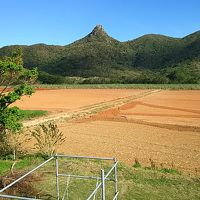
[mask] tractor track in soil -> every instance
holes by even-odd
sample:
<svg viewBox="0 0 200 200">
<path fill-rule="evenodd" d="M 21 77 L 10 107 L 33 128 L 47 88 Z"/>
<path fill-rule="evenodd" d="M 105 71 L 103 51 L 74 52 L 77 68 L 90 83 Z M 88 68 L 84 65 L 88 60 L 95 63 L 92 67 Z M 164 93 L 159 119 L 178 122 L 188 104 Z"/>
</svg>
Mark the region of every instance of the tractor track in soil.
<svg viewBox="0 0 200 200">
<path fill-rule="evenodd" d="M 73 120 L 77 120 L 89 117 L 94 115 L 98 113 L 99 112 L 109 109 L 119 107 L 124 105 L 135 100 L 160 92 L 162 90 L 149 90 L 142 92 L 142 93 L 129 96 L 108 101 L 94 104 L 86 106 L 81 107 L 78 109 L 73 110 L 66 112 L 54 113 L 38 118 L 23 122 L 24 127 L 36 126 L 36 125 L 50 122 L 51 121 L 61 122 Z"/>
</svg>

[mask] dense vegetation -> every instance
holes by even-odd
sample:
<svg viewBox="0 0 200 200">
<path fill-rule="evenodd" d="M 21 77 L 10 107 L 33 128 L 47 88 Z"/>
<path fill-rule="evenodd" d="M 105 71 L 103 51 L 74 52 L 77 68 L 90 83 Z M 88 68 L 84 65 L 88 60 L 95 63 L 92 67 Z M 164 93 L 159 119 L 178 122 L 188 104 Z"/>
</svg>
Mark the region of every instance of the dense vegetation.
<svg viewBox="0 0 200 200">
<path fill-rule="evenodd" d="M 38 67 L 40 72 L 39 77 L 39 81 L 42 83 L 56 84 L 65 83 L 79 83 L 83 84 L 90 83 L 171 83 L 200 83 L 200 31 L 194 33 L 183 38 L 174 38 L 161 35 L 149 34 L 133 40 L 125 42 L 118 41 L 107 35 L 101 26 L 96 26 L 92 32 L 85 37 L 71 44 L 64 46 L 58 46 L 39 44 L 28 46 L 22 46 L 18 45 L 12 46 L 7 46 L 0 49 L 0 56 L 10 55 L 13 50 L 20 47 L 23 51 L 23 58 L 25 66 L 29 68 Z"/>
<path fill-rule="evenodd" d="M 10 129 L 8 130 L 16 131 L 20 130 L 21 126 L 19 122 L 20 116 L 20 110 L 16 107 L 10 107 L 15 101 L 19 100 L 22 96 L 26 95 L 30 95 L 34 92 L 32 87 L 31 84 L 34 83 L 37 78 L 37 70 L 35 69 L 29 70 L 24 68 L 23 65 L 22 56 L 22 52 L 19 50 L 15 52 L 14 51 L 12 56 L 10 57 L 3 57 L 0 61 L 0 87 L 1 85 L 0 94 L 0 133 L 2 134 L 5 130 Z M 10 91 L 10 87 L 14 87 L 12 91 Z"/>
<path fill-rule="evenodd" d="M 16 158 L 16 150 L 20 143 L 20 139 L 16 137 L 21 134 L 22 126 L 21 119 L 27 115 L 22 113 L 18 107 L 13 107 L 12 104 L 18 100 L 20 100 L 22 96 L 27 95 L 31 95 L 34 91 L 32 85 L 37 78 L 38 73 L 36 69 L 29 70 L 24 68 L 23 66 L 22 53 L 20 49 L 13 52 L 11 57 L 3 57 L 0 61 L 0 156 L 8 154 L 12 151 L 14 159 Z"/>
<path fill-rule="evenodd" d="M 74 88 L 83 89 L 155 89 L 174 90 L 200 90 L 200 84 L 84 84 L 78 83 L 80 84 L 38 84 L 37 83 L 36 88 L 40 88 L 59 89 L 76 89 Z"/>
</svg>

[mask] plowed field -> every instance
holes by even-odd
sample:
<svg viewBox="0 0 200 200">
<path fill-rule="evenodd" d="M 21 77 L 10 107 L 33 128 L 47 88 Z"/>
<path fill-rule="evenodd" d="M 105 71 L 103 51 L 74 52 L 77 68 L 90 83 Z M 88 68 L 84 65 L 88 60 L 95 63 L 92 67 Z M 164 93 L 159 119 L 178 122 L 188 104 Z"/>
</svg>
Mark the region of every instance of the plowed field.
<svg viewBox="0 0 200 200">
<path fill-rule="evenodd" d="M 136 157 L 145 166 L 149 165 L 149 159 L 155 160 L 156 165 L 163 165 L 166 167 L 174 167 L 181 170 L 200 173 L 200 91 L 169 91 L 163 90 L 159 91 L 114 89 L 70 89 L 66 90 L 46 90 L 38 91 L 30 98 L 25 98 L 16 104 L 23 109 L 40 109 L 52 111 L 52 119 L 58 120 L 63 117 L 63 121 L 59 123 L 61 129 L 67 138 L 66 143 L 61 146 L 59 151 L 66 154 L 90 155 L 99 156 L 115 156 L 121 161 L 132 165 Z M 36 119 L 35 124 L 41 122 L 41 119 Z M 73 113 L 76 113 L 75 120 L 72 120 Z M 33 125 L 26 121 L 26 125 Z"/>
</svg>

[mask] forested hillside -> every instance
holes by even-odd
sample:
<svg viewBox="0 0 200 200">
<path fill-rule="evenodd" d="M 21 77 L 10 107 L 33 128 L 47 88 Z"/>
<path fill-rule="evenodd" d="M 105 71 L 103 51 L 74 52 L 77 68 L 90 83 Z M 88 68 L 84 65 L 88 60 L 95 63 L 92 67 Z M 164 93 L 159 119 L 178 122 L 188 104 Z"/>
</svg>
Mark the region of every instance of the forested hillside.
<svg viewBox="0 0 200 200">
<path fill-rule="evenodd" d="M 101 25 L 99 25 L 94 28 L 92 32 L 85 37 L 71 44 L 64 46 L 60 46 L 40 44 L 32 45 L 31 46 L 21 45 L 7 46 L 0 49 L 0 56 L 9 56 L 16 48 L 21 48 L 23 52 L 23 58 L 25 66 L 28 68 L 38 67 L 40 73 L 39 80 L 44 83 L 129 83 L 200 83 L 200 31 L 194 33 L 183 38 L 174 38 L 161 35 L 149 34 L 127 42 L 121 42 L 111 37 L 106 33 Z"/>
</svg>

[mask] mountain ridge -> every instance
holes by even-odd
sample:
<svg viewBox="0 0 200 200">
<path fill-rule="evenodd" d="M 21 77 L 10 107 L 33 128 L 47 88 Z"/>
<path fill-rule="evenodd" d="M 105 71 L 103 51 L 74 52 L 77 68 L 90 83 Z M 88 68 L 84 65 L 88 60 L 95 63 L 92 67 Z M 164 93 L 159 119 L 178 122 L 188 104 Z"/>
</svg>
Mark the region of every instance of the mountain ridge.
<svg viewBox="0 0 200 200">
<path fill-rule="evenodd" d="M 157 34 L 147 34 L 135 39 L 123 42 L 121 42 L 109 36 L 101 25 L 97 25 L 88 35 L 70 44 L 64 46 L 58 45 L 47 45 L 42 43 L 30 45 L 13 45 L 0 48 L 0 56 L 10 55 L 12 51 L 18 48 L 22 48 L 23 52 L 23 59 L 25 64 L 28 68 L 37 67 L 40 71 L 44 71 L 54 76 L 61 76 L 66 77 L 70 76 L 87 78 L 92 77 L 99 77 L 105 79 L 110 79 L 111 82 L 155 82 L 154 77 L 160 79 L 156 82 L 191 82 L 195 75 L 194 82 L 199 82 L 200 66 L 200 30 L 182 38 L 175 38 Z M 192 72 L 198 72 L 196 75 Z"/>
<path fill-rule="evenodd" d="M 115 39 L 115 40 L 121 43 L 125 43 L 127 42 L 136 40 L 140 38 L 153 35 L 156 36 L 161 36 L 174 39 L 185 39 L 194 35 L 198 34 L 200 38 L 200 30 L 199 30 L 197 31 L 196 31 L 188 35 L 186 35 L 182 37 L 178 37 L 168 36 L 163 34 L 155 33 L 145 34 L 140 36 L 136 38 L 130 39 L 123 41 L 119 41 L 121 40 Z M 5 47 L 16 46 L 29 46 L 38 45 L 42 44 L 40 45 L 55 46 L 60 46 L 62 47 L 67 46 L 74 43 L 75 42 L 79 40 L 80 39 L 76 40 L 75 41 L 68 44 L 63 45 L 53 44 L 39 43 L 31 44 L 29 45 L 25 44 L 21 44 L 7 45 L 0 47 L 0 49 Z M 102 25 L 96 25 L 91 32 L 87 35 L 85 37 L 89 35 L 96 29 L 98 29 L 98 27 L 102 27 L 103 31 L 110 37 L 104 29 Z M 83 36 L 82 40 L 84 38 Z"/>
</svg>

